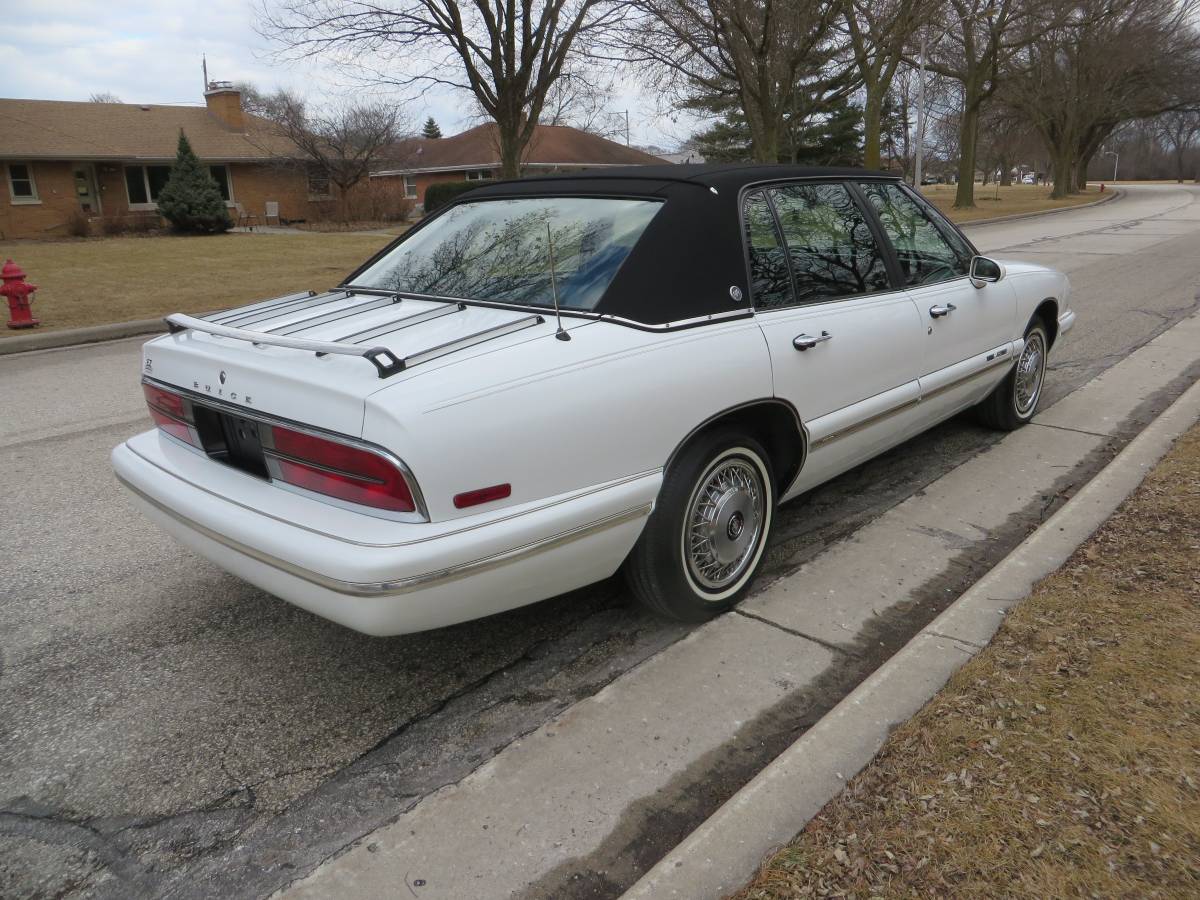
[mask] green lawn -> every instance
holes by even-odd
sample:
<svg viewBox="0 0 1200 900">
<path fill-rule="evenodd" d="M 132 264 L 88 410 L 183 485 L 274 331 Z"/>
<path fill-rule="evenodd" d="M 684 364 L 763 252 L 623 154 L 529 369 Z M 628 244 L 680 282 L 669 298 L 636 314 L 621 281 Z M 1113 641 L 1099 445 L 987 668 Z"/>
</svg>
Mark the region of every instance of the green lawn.
<svg viewBox="0 0 1200 900">
<path fill-rule="evenodd" d="M 1001 187 L 994 185 L 975 184 L 975 208 L 963 210 L 952 208 L 957 185 L 942 184 L 922 186 L 921 193 L 954 222 L 963 223 L 981 219 L 1025 213 L 1039 212 L 1073 206 L 1094 201 L 1100 198 L 1098 185 L 1089 187 L 1086 191 L 1058 200 L 1050 199 L 1050 187 L 1043 185 L 1031 185 L 1017 184 Z"/>
<path fill-rule="evenodd" d="M 0 260 L 13 258 L 39 288 L 33 303 L 34 316 L 42 320 L 41 331 L 157 317 L 173 312 L 205 312 L 306 289 L 319 290 L 332 287 L 394 237 L 386 235 L 336 234 L 235 234 L 215 236 L 152 236 L 53 241 L 0 241 Z M 29 332 L 0 328 L 0 338 Z"/>
</svg>

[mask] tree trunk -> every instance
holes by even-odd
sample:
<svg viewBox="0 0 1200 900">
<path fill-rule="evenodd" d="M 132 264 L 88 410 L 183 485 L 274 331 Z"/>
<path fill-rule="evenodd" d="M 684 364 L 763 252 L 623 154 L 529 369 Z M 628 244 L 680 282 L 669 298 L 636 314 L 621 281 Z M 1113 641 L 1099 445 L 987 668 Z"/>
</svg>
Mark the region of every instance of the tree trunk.
<svg viewBox="0 0 1200 900">
<path fill-rule="evenodd" d="M 1001 159 L 1000 164 L 1000 185 L 1006 187 L 1012 185 L 1012 166 L 1009 159 L 1006 157 Z"/>
<path fill-rule="evenodd" d="M 519 120 L 515 122 L 497 122 L 501 168 L 501 178 L 508 179 L 520 178 L 522 157 L 524 149 L 524 145 L 521 139 L 522 124 Z"/>
<path fill-rule="evenodd" d="M 755 115 L 747 115 L 747 120 L 751 133 L 752 156 L 755 162 L 770 164 L 775 164 L 779 162 L 779 148 L 780 138 L 778 121 L 762 111 L 758 111 Z"/>
<path fill-rule="evenodd" d="M 1056 149 L 1053 159 L 1053 174 L 1054 182 L 1051 197 L 1055 199 L 1062 199 L 1067 197 L 1074 185 L 1072 167 L 1074 159 L 1074 154 L 1068 150 Z"/>
<path fill-rule="evenodd" d="M 1087 190 L 1088 172 L 1090 165 L 1091 159 L 1079 159 L 1076 164 L 1076 182 L 1077 190 L 1082 192 Z"/>
<path fill-rule="evenodd" d="M 960 124 L 959 134 L 960 154 L 958 169 L 958 184 L 956 192 L 954 208 L 974 208 L 974 183 L 976 143 L 979 113 L 977 104 L 972 104 L 968 99 Z"/>
<path fill-rule="evenodd" d="M 880 86 L 868 87 L 864 108 L 864 167 L 868 169 L 879 169 L 881 165 L 881 142 L 882 90 Z"/>
</svg>

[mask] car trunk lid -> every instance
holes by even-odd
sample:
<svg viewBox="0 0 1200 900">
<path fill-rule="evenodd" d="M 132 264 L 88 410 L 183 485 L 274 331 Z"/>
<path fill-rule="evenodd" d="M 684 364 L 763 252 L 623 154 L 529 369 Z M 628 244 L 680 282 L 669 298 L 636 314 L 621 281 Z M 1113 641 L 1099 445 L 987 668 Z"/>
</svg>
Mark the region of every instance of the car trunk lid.
<svg viewBox="0 0 1200 900">
<path fill-rule="evenodd" d="M 458 302 L 341 290 L 318 295 L 296 294 L 195 319 L 182 316 L 167 317 L 173 333 L 145 344 L 143 371 L 149 377 L 231 405 L 265 413 L 352 436 L 361 436 L 365 397 L 402 379 L 422 364 L 435 360 L 465 358 L 551 335 L 555 327 L 542 316 L 521 310 L 473 306 Z M 577 318 L 568 325 L 584 324 Z"/>
</svg>

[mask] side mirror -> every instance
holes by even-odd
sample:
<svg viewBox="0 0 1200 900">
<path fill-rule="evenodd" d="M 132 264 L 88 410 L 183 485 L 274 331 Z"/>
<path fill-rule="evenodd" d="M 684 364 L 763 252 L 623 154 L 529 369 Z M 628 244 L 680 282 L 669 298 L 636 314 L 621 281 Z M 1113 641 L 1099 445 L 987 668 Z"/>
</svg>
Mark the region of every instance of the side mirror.
<svg viewBox="0 0 1200 900">
<path fill-rule="evenodd" d="M 1001 264 L 989 258 L 977 255 L 973 257 L 970 264 L 969 277 L 973 286 L 977 288 L 983 288 L 986 284 L 1000 281 L 1004 276 L 1004 270 Z"/>
</svg>

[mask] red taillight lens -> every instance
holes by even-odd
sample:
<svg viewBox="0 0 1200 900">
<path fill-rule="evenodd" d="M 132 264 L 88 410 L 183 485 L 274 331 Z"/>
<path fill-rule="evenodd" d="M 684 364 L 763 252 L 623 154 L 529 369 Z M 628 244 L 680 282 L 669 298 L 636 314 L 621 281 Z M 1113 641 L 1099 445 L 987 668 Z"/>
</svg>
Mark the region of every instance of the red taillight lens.
<svg viewBox="0 0 1200 900">
<path fill-rule="evenodd" d="M 273 459 L 272 476 L 286 483 L 349 502 L 396 512 L 413 512 L 416 508 L 413 494 L 402 472 L 390 462 L 375 453 L 310 434 L 274 425 L 271 429 L 271 448 L 266 449 Z"/>
<path fill-rule="evenodd" d="M 190 412 L 182 396 L 149 384 L 142 384 L 151 417 L 159 429 L 168 434 L 193 446 L 200 447 Z"/>
<path fill-rule="evenodd" d="M 511 487 L 510 483 L 504 483 L 461 493 L 453 496 L 453 503 L 456 508 L 461 509 L 490 502 L 511 496 Z"/>
</svg>

